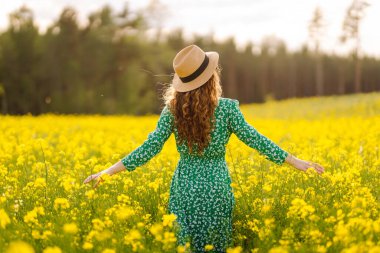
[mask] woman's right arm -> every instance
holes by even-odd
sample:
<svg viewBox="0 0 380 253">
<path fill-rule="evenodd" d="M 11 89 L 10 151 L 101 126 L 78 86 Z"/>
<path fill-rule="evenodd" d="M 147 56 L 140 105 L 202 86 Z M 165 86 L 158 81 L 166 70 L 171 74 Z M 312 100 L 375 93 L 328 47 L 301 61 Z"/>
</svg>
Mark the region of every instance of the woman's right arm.
<svg viewBox="0 0 380 253">
<path fill-rule="evenodd" d="M 143 165 L 162 150 L 164 144 L 170 136 L 172 132 L 173 127 L 172 129 L 174 118 L 165 104 L 165 106 L 162 111 L 159 119 L 157 123 L 156 129 L 148 134 L 148 138 L 138 147 L 119 161 L 110 167 L 104 170 L 91 175 L 84 180 L 84 183 L 87 183 L 99 177 L 100 177 L 94 187 L 97 187 L 102 178 L 100 176 L 104 174 L 112 175 L 122 171 L 133 171 L 137 167 Z"/>
<path fill-rule="evenodd" d="M 106 169 L 89 176 L 82 182 L 85 183 L 89 183 L 89 182 L 98 178 L 99 178 L 99 181 L 98 179 L 93 187 L 96 188 L 99 184 L 100 183 L 102 178 L 100 176 L 104 175 L 105 174 L 112 175 L 122 171 L 125 171 L 125 167 L 121 160 L 120 160 L 108 168 Z"/>
</svg>

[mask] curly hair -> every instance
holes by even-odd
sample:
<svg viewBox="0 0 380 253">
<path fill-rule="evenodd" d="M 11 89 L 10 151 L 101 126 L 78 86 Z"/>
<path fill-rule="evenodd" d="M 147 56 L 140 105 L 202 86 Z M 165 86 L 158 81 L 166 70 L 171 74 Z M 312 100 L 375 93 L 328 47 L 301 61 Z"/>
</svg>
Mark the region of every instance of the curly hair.
<svg viewBox="0 0 380 253">
<path fill-rule="evenodd" d="M 191 154 L 193 154 L 195 149 L 200 156 L 211 140 L 211 133 L 215 126 L 215 117 L 214 112 L 222 93 L 222 88 L 220 82 L 220 78 L 221 68 L 218 66 L 209 80 L 204 84 L 196 89 L 185 92 L 178 92 L 170 85 L 163 94 L 163 97 L 165 104 L 174 116 L 174 122 L 178 132 L 179 144 L 186 143 Z"/>
</svg>

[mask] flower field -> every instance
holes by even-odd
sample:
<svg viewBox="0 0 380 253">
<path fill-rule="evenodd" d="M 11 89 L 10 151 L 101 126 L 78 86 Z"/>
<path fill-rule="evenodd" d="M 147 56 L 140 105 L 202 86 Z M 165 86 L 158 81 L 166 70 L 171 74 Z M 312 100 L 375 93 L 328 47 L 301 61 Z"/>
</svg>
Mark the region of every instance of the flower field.
<svg viewBox="0 0 380 253">
<path fill-rule="evenodd" d="M 138 117 L 131 116 L 61 115 L 46 114 L 41 116 L 0 116 L 0 252 L 13 253 L 22 252 L 26 253 L 93 252 L 109 253 L 118 252 L 190 252 L 186 248 L 176 245 L 176 228 L 175 215 L 167 213 L 170 183 L 178 158 L 173 133 L 161 152 L 146 164 L 131 172 L 126 171 L 110 176 L 95 189 L 89 184 L 83 184 L 83 180 L 90 175 L 107 168 L 139 146 L 155 128 L 158 119 L 157 115 Z M 336 97 L 293 99 L 268 103 L 261 105 L 240 105 L 246 120 L 259 131 L 287 151 L 301 159 L 320 163 L 326 170 L 320 175 L 313 171 L 302 172 L 285 163 L 281 166 L 272 163 L 232 135 L 227 147 L 226 159 L 230 170 L 236 203 L 233 216 L 234 244 L 227 252 L 380 252 L 380 92 Z M 212 252 L 212 245 L 206 245 L 204 250 Z"/>
</svg>

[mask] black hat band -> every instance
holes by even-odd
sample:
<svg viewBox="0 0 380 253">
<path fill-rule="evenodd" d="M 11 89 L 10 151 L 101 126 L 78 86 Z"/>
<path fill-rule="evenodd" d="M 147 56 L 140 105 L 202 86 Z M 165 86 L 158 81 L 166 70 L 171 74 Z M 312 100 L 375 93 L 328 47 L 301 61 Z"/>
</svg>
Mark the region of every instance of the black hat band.
<svg viewBox="0 0 380 253">
<path fill-rule="evenodd" d="M 197 70 L 188 76 L 184 77 L 179 77 L 183 83 L 186 83 L 192 81 L 198 77 L 207 67 L 209 63 L 209 59 L 207 55 L 205 53 L 205 57 L 202 63 Z"/>
</svg>

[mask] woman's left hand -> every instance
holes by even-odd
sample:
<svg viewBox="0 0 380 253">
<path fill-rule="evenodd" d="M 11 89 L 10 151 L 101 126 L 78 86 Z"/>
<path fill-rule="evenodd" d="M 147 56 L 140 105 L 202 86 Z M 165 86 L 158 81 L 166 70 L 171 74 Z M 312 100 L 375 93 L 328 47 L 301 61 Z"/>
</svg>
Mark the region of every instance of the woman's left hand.
<svg viewBox="0 0 380 253">
<path fill-rule="evenodd" d="M 94 188 L 96 188 L 99 184 L 101 182 L 105 180 L 101 178 L 101 175 L 105 173 L 101 172 L 98 172 L 98 173 L 91 175 L 84 180 L 83 183 L 86 183 L 84 184 L 88 183 L 93 180 L 98 179 L 93 187 Z"/>
</svg>

